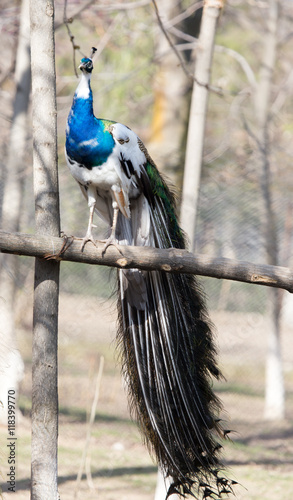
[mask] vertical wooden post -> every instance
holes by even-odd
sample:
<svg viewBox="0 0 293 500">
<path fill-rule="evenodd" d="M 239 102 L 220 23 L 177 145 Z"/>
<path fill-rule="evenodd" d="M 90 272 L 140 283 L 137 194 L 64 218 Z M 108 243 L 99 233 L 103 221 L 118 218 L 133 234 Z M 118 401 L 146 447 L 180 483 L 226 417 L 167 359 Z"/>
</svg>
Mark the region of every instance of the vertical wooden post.
<svg viewBox="0 0 293 500">
<path fill-rule="evenodd" d="M 31 500 L 58 499 L 57 482 L 58 401 L 57 380 L 57 345 L 58 323 L 59 263 L 36 259 L 35 268 L 35 291 L 34 300 L 32 370 L 32 425 Z M 33 114 L 33 152 L 36 229 L 38 234 L 59 236 L 60 232 L 57 162 L 57 120 L 55 70 L 54 24 L 54 0 L 30 0 L 31 37 L 32 100 Z"/>
</svg>

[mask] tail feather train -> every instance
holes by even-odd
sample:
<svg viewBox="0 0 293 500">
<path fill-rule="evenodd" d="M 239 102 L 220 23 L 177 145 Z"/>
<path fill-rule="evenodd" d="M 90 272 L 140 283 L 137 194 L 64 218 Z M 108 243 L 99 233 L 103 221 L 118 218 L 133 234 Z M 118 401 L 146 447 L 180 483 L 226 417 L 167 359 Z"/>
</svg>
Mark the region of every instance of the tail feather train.
<svg viewBox="0 0 293 500">
<path fill-rule="evenodd" d="M 196 279 L 188 274 L 178 274 L 156 271 L 120 270 L 118 274 L 119 280 L 119 329 L 118 338 L 122 355 L 124 374 L 128 382 L 130 405 L 133 415 L 138 422 L 147 445 L 156 458 L 165 475 L 173 479 L 167 496 L 175 493 L 183 495 L 192 494 L 194 481 L 198 486 L 198 494 L 201 489 L 203 498 L 219 496 L 222 490 L 231 490 L 231 483 L 219 474 L 222 468 L 219 456 L 220 447 L 216 437 L 225 437 L 218 420 L 221 405 L 211 386 L 211 377 L 219 379 L 221 375 L 215 359 L 216 353 L 211 326 L 200 287 Z M 184 238 L 174 214 L 174 198 L 157 170 L 153 174 L 155 185 L 161 187 L 165 196 L 151 198 L 152 207 L 136 212 L 137 199 L 132 202 L 131 210 L 134 220 L 139 214 L 148 228 L 148 237 L 142 242 L 160 248 L 185 248 Z M 127 232 L 131 237 L 128 243 L 137 244 L 135 234 L 130 228 L 138 221 L 127 220 L 119 213 L 117 233 L 127 234 L 120 225 L 130 225 Z M 136 299 L 137 295 L 145 299 L 138 305 Z M 149 160 L 148 169 L 154 169 L 154 165 Z"/>
</svg>

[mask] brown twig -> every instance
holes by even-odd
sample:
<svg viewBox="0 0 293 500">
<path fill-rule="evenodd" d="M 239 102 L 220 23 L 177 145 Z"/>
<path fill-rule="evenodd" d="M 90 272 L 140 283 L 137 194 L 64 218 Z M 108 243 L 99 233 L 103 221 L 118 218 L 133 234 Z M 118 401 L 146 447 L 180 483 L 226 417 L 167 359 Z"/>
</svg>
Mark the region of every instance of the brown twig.
<svg viewBox="0 0 293 500">
<path fill-rule="evenodd" d="M 155 10 L 156 17 L 161 30 L 169 44 L 172 50 L 175 54 L 180 63 L 181 66 L 184 72 L 188 78 L 192 77 L 191 73 L 187 69 L 184 61 L 177 49 L 173 43 L 166 29 L 165 28 L 160 16 L 156 1 L 157 0 L 152 0 L 153 5 Z"/>
<path fill-rule="evenodd" d="M 210 91 L 211 91 L 221 96 L 223 95 L 223 90 L 219 87 L 215 87 L 203 82 L 199 81 L 187 68 L 185 62 L 182 57 L 180 53 L 172 41 L 167 30 L 166 30 L 164 25 L 161 19 L 157 5 L 156 0 L 152 0 L 156 15 L 158 23 L 162 31 L 172 50 L 176 56 L 179 61 L 181 67 L 187 77 L 198 84 L 198 85 L 203 87 Z"/>
<path fill-rule="evenodd" d="M 73 20 L 72 18 L 67 18 L 67 1 L 69 0 L 64 0 L 64 6 L 63 21 L 66 27 L 70 41 L 72 45 L 73 53 L 73 65 L 75 74 L 78 79 L 78 75 L 75 57 L 76 51 L 78 49 L 80 49 L 80 46 L 75 44 L 74 38 L 75 38 L 70 29 L 69 24 L 71 24 Z"/>
<path fill-rule="evenodd" d="M 137 8 L 143 7 L 151 3 L 151 0 L 138 0 L 140 1 L 127 3 L 111 4 L 107 5 L 103 4 L 95 5 L 95 10 L 110 12 L 117 10 L 131 10 Z M 82 6 L 73 13 L 70 18 L 71 22 L 89 7 L 96 2 L 94 0 L 89 0 L 81 5 Z M 55 29 L 57 30 L 64 24 L 61 22 L 55 24 Z"/>
</svg>

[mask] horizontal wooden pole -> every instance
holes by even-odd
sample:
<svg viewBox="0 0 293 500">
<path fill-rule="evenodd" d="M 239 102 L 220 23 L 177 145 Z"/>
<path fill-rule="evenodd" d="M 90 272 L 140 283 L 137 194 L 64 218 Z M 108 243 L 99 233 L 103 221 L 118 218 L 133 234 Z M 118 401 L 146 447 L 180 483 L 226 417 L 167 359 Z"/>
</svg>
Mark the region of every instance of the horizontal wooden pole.
<svg viewBox="0 0 293 500">
<path fill-rule="evenodd" d="M 78 262 L 121 268 L 137 268 L 143 270 L 162 270 L 168 272 L 193 274 L 221 279 L 225 279 L 280 288 L 293 292 L 293 272 L 290 268 L 260 264 L 223 258 L 215 258 L 204 255 L 194 255 L 186 250 L 174 249 L 160 249 L 149 247 L 119 246 L 119 250 L 114 246 L 109 246 L 103 256 L 102 253 L 105 243 L 97 241 L 96 247 L 89 241 L 83 251 L 80 250 L 81 240 L 76 238 L 62 238 L 16 233 L 11 233 L 0 231 L 0 252 L 44 258 L 53 258 L 59 260 Z"/>
</svg>

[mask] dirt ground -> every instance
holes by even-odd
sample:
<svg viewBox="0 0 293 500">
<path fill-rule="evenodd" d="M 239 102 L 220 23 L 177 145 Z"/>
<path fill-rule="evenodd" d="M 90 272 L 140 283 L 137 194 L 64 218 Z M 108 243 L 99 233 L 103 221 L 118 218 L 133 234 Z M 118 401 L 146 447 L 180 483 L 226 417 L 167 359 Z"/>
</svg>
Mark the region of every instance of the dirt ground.
<svg viewBox="0 0 293 500">
<path fill-rule="evenodd" d="M 119 362 L 115 353 L 115 306 L 109 302 L 87 297 L 62 295 L 60 301 L 59 352 L 59 401 L 60 409 L 59 432 L 59 491 L 61 500 L 77 499 L 90 500 L 152 500 L 154 496 L 157 469 L 143 444 L 135 423 L 130 419 L 125 392 L 121 378 Z M 234 431 L 224 447 L 224 459 L 228 469 L 228 475 L 240 483 L 235 490 L 235 497 L 240 500 L 291 500 L 293 495 L 293 329 L 286 325 L 283 339 L 284 353 L 284 373 L 286 384 L 286 419 L 278 423 L 263 420 L 264 400 L 264 364 L 265 360 L 267 323 L 259 314 L 248 315 L 236 313 L 213 313 L 212 318 L 217 327 L 221 366 L 227 381 L 215 386 L 225 409 L 224 418 L 228 427 Z M 18 446 L 17 453 L 16 493 L 3 493 L 3 499 L 25 500 L 30 498 L 30 440 L 31 358 L 31 318 L 26 307 L 21 313 L 18 332 L 19 347 L 25 362 L 25 375 L 21 386 L 20 406 L 22 413 L 18 418 L 17 429 Z M 79 469 L 87 432 L 87 421 L 95 392 L 97 376 L 101 355 L 105 361 L 95 421 L 91 433 L 84 473 L 80 482 L 76 480 Z M 1 456 L 1 473 L 4 486 L 7 466 L 6 448 L 7 428 L 0 427 Z"/>
</svg>

